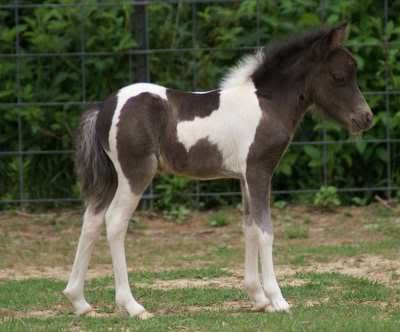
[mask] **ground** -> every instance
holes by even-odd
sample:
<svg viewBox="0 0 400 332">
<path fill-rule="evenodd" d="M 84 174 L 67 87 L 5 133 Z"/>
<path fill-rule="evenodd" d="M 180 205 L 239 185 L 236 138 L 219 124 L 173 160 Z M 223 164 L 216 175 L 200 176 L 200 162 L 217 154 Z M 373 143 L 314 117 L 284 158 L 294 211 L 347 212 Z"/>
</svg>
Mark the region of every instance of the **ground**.
<svg viewBox="0 0 400 332">
<path fill-rule="evenodd" d="M 113 283 L 110 257 L 104 232 L 97 244 L 90 268 L 86 292 L 88 300 L 96 307 L 97 317 L 75 317 L 69 304 L 61 293 L 69 274 L 80 231 L 80 211 L 76 209 L 56 210 L 46 213 L 0 212 L 0 330 L 56 330 L 85 331 L 89 330 L 166 331 L 400 331 L 400 206 L 377 203 L 364 207 L 343 207 L 330 211 L 324 211 L 308 206 L 287 206 L 280 204 L 273 211 L 275 230 L 274 254 L 277 274 L 284 295 L 292 306 L 291 313 L 254 312 L 243 289 L 243 239 L 240 221 L 240 210 L 233 208 L 223 209 L 218 215 L 219 224 L 229 223 L 222 227 L 211 227 L 215 212 L 193 212 L 184 224 L 176 224 L 158 214 L 144 211 L 137 213 L 130 223 L 127 238 L 127 249 L 130 282 L 135 296 L 155 317 L 145 321 L 134 320 L 117 311 L 114 304 Z"/>
</svg>

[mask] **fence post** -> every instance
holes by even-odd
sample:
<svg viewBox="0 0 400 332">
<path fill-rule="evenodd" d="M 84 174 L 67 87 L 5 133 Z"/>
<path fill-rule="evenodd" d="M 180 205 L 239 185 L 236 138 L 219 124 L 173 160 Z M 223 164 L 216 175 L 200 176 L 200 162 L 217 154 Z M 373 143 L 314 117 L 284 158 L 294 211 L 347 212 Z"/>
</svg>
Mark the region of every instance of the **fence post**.
<svg viewBox="0 0 400 332">
<path fill-rule="evenodd" d="M 146 2 L 140 1 L 134 1 L 134 18 L 135 32 L 137 45 L 137 49 L 143 51 L 136 55 L 136 75 L 135 82 L 148 82 L 150 79 L 148 55 L 147 53 L 148 47 L 148 30 L 147 7 Z"/>
<path fill-rule="evenodd" d="M 16 91 L 18 110 L 18 148 L 18 160 L 19 194 L 19 200 L 20 208 L 23 209 L 25 205 L 24 200 L 25 196 L 24 181 L 23 156 L 23 137 L 22 120 L 20 102 L 21 104 L 21 76 L 20 72 L 21 68 L 19 55 L 20 51 L 20 41 L 19 26 L 20 22 L 19 11 L 19 0 L 15 0 L 14 5 L 15 5 L 14 10 L 15 26 L 16 30 L 15 47 L 16 69 Z"/>
<path fill-rule="evenodd" d="M 150 78 L 148 52 L 149 45 L 148 30 L 147 2 L 146 0 L 145 0 L 137 0 L 133 2 L 134 6 L 134 24 L 135 34 L 137 45 L 137 50 L 142 51 L 137 53 L 135 57 L 136 59 L 135 82 L 149 82 Z M 144 199 L 142 205 L 146 208 L 148 207 L 153 208 L 153 185 L 152 183 L 146 191 L 144 195 L 149 195 L 148 205 Z"/>
</svg>

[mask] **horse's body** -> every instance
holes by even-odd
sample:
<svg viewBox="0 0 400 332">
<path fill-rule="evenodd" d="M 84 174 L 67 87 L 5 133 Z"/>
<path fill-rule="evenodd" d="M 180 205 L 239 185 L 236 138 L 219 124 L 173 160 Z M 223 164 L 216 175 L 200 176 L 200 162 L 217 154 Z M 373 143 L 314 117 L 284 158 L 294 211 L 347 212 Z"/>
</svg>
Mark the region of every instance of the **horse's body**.
<svg viewBox="0 0 400 332">
<path fill-rule="evenodd" d="M 140 83 L 123 88 L 102 103 L 92 106 L 83 118 L 76 162 L 87 204 L 82 232 L 70 280 L 64 292 L 72 302 L 77 313 L 81 314 L 92 310 L 83 295 L 83 283 L 94 241 L 105 218 L 114 268 L 117 303 L 128 311 L 130 315 L 144 318 L 149 315 L 132 296 L 128 282 L 124 248 L 124 239 L 129 219 L 136 207 L 142 194 L 158 171 L 178 174 L 200 179 L 235 178 L 240 180 L 242 186 L 246 250 L 245 257 L 245 286 L 257 309 L 264 310 L 269 304 L 273 310 L 288 310 L 289 306 L 282 295 L 275 277 L 272 260 L 272 224 L 269 207 L 270 183 L 273 171 L 289 143 L 308 106 L 315 103 L 351 130 L 358 131 L 368 128 L 372 118 L 370 110 L 358 90 L 351 86 L 344 89 L 338 79 L 336 94 L 340 93 L 352 112 L 347 114 L 343 111 L 335 113 L 327 102 L 331 98 L 323 88 L 324 82 L 311 75 L 315 65 L 307 58 L 302 62 L 295 56 L 285 64 L 288 68 L 271 68 L 276 63 L 259 53 L 246 59 L 236 67 L 218 89 L 206 92 L 183 92 L 152 84 Z M 309 53 L 307 46 L 314 46 L 322 38 L 336 38 L 326 42 L 330 52 L 337 52 L 328 62 L 341 73 L 331 71 L 336 75 L 347 75 L 350 82 L 354 61 L 346 50 L 340 48 L 337 38 L 343 39 L 344 27 L 308 36 L 303 43 L 292 45 L 292 51 Z M 258 275 L 258 259 L 260 255 L 262 271 L 262 285 Z M 343 108 L 339 101 L 333 101 L 337 108 Z"/>
</svg>

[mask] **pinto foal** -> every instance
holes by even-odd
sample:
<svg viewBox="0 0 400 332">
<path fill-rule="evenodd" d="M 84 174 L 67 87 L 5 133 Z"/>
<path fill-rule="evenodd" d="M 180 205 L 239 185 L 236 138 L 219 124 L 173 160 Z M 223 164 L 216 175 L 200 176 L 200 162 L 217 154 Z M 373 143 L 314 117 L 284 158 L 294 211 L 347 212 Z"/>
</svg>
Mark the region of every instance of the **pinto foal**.
<svg viewBox="0 0 400 332">
<path fill-rule="evenodd" d="M 280 290 L 275 275 L 272 255 L 273 229 L 269 204 L 271 176 L 292 138 L 308 107 L 313 104 L 322 112 L 340 123 L 351 132 L 359 132 L 368 129 L 372 122 L 372 113 L 357 85 L 356 74 L 356 63 L 350 52 L 342 46 L 346 35 L 346 24 L 332 28 L 309 32 L 291 41 L 270 47 L 244 58 L 227 76 L 217 90 L 205 92 L 183 92 L 152 84 L 139 83 L 124 87 L 101 103 L 90 108 L 82 117 L 77 149 L 76 165 L 86 203 L 82 229 L 70 279 L 64 293 L 71 302 L 77 315 L 84 314 L 92 310 L 83 293 L 85 277 L 94 243 L 105 220 L 115 276 L 116 303 L 131 315 L 146 319 L 151 316 L 133 297 L 128 280 L 124 243 L 128 222 L 146 188 L 159 170 L 200 179 L 235 178 L 241 181 L 244 213 L 243 218 L 245 241 L 245 273 L 244 284 L 250 299 L 257 310 L 287 311 L 289 307 Z M 262 270 L 260 282 L 258 270 L 259 258 Z"/>
</svg>

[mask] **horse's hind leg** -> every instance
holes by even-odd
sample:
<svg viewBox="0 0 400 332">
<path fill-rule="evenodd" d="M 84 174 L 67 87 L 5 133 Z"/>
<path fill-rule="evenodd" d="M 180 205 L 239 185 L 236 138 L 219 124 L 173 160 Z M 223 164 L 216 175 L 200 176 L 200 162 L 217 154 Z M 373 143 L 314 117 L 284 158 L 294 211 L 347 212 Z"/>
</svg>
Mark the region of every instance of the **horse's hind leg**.
<svg viewBox="0 0 400 332">
<path fill-rule="evenodd" d="M 118 188 L 109 208 L 106 213 L 106 221 L 107 237 L 109 244 L 112 258 L 114 273 L 116 302 L 119 307 L 127 311 L 130 316 L 136 316 L 142 319 L 152 316 L 136 301 L 131 292 L 128 279 L 125 249 L 124 243 L 129 220 L 139 202 L 143 192 L 151 181 L 156 172 L 157 166 L 157 160 L 153 155 L 139 160 L 135 160 L 134 165 L 130 169 L 129 179 L 123 174 L 117 162 L 116 168 L 118 175 Z"/>
<path fill-rule="evenodd" d="M 63 292 L 65 295 L 71 302 L 74 308 L 76 314 L 81 315 L 86 313 L 92 310 L 92 308 L 86 300 L 84 296 L 84 282 L 91 254 L 96 240 L 100 232 L 104 220 L 105 210 L 96 213 L 90 205 L 88 205 L 84 214 L 82 228 L 71 274 L 67 286 Z"/>
</svg>

